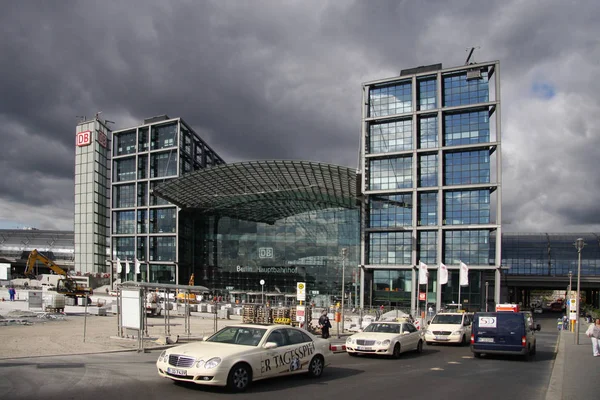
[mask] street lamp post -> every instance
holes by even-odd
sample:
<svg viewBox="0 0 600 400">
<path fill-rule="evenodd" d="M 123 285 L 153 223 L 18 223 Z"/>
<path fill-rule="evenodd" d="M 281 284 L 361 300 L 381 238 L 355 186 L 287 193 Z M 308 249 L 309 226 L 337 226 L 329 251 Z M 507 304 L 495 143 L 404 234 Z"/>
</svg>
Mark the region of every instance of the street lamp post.
<svg viewBox="0 0 600 400">
<path fill-rule="evenodd" d="M 572 288 L 572 271 L 569 271 L 568 275 L 569 277 L 569 282 L 567 298 L 567 303 L 569 306 L 569 310 L 568 308 L 567 312 L 570 318 L 570 310 L 572 295 L 571 296 Z M 569 330 L 572 331 L 573 329 L 573 324 L 570 319 L 569 317 Z"/>
<path fill-rule="evenodd" d="M 344 308 L 345 286 L 345 261 L 347 253 L 347 248 L 342 248 L 342 273 L 341 296 L 341 331 L 338 327 L 338 337 L 339 339 L 341 334 L 344 330 Z"/>
<path fill-rule="evenodd" d="M 577 284 L 576 307 L 575 334 L 575 344 L 579 345 L 580 320 L 580 301 L 581 297 L 580 292 L 581 265 L 581 251 L 585 245 L 584 238 L 578 238 L 575 243 L 575 246 L 578 252 L 578 261 Z"/>
</svg>

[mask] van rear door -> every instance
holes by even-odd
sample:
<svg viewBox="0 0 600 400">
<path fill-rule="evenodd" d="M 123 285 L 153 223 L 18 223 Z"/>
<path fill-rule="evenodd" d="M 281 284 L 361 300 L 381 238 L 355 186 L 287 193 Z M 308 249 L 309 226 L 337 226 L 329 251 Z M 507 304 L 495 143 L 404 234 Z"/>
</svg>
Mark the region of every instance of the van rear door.
<svg viewBox="0 0 600 400">
<path fill-rule="evenodd" d="M 522 347 L 522 339 L 525 335 L 525 327 L 523 315 L 519 313 L 501 312 L 498 315 L 498 320 L 497 343 L 512 346 Z"/>
</svg>

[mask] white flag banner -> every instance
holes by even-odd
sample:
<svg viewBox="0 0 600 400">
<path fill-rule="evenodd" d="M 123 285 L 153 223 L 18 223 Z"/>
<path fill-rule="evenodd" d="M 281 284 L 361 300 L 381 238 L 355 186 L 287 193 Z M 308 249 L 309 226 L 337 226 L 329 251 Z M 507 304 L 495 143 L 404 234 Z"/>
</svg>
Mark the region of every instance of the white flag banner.
<svg viewBox="0 0 600 400">
<path fill-rule="evenodd" d="M 448 270 L 446 265 L 442 263 L 440 263 L 439 272 L 439 278 L 440 284 L 447 284 L 448 282 Z"/>
<path fill-rule="evenodd" d="M 138 259 L 136 258 L 134 259 L 135 269 L 135 274 L 139 274 L 140 272 L 140 263 Z"/>
<path fill-rule="evenodd" d="M 122 272 L 122 265 L 120 260 L 117 256 L 117 273 L 121 274 Z"/>
<path fill-rule="evenodd" d="M 130 266 L 129 261 L 126 257 L 125 263 L 126 269 L 126 273 L 129 274 L 130 272 Z"/>
<path fill-rule="evenodd" d="M 423 285 L 427 284 L 428 278 L 428 267 L 425 263 L 419 262 L 419 277 L 418 282 L 419 280 L 419 285 Z"/>
<path fill-rule="evenodd" d="M 469 285 L 468 276 L 469 267 L 461 261 L 460 264 L 459 282 L 460 286 L 467 286 Z"/>
</svg>

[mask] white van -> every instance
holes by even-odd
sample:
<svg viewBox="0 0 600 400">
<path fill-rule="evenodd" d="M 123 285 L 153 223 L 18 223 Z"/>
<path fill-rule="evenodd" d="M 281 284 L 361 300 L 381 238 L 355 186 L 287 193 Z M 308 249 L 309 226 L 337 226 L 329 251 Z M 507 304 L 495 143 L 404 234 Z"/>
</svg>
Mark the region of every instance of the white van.
<svg viewBox="0 0 600 400">
<path fill-rule="evenodd" d="M 468 345 L 471 336 L 472 314 L 462 312 L 443 312 L 435 315 L 433 319 L 429 322 L 425 334 L 425 340 L 428 345 L 435 343 L 452 343 L 464 345 Z"/>
</svg>

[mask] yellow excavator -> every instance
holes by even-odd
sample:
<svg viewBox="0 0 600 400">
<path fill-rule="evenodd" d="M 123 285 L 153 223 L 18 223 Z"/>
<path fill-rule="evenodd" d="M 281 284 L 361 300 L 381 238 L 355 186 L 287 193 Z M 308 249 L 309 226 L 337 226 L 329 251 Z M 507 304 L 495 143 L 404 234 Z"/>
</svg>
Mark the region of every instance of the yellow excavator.
<svg viewBox="0 0 600 400">
<path fill-rule="evenodd" d="M 33 249 L 30 253 L 26 264 L 25 275 L 32 278 L 36 261 L 38 261 L 44 264 L 58 275 L 63 277 L 57 281 L 56 293 L 63 294 L 68 297 L 81 297 L 86 298 L 93 293 L 92 289 L 81 285 L 74 280 L 68 277 L 67 273 L 50 259 L 37 251 L 37 249 Z"/>
<path fill-rule="evenodd" d="M 193 304 L 197 303 L 198 301 L 195 293 L 189 293 L 181 292 L 177 294 L 176 299 L 178 303 L 182 303 L 186 302 L 186 298 L 188 303 Z M 192 273 L 190 277 L 188 285 L 190 286 L 194 286 L 194 274 Z"/>
</svg>

